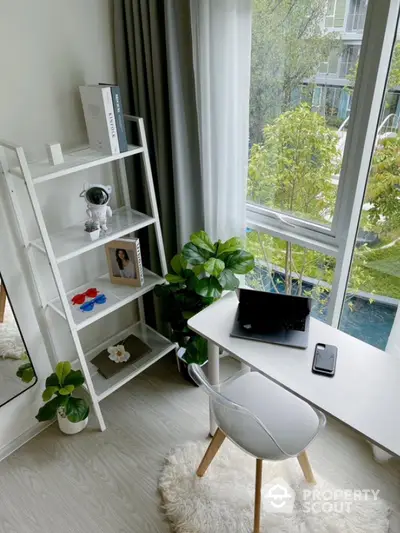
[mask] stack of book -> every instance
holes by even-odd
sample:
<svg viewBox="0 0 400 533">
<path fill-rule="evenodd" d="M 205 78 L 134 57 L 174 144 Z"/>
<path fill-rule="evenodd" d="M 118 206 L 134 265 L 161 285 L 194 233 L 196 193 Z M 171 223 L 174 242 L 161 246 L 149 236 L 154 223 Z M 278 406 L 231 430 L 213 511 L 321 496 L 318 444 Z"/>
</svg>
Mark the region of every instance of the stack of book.
<svg viewBox="0 0 400 533">
<path fill-rule="evenodd" d="M 87 130 L 88 134 L 89 142 L 91 148 L 104 154 L 113 155 L 123 152 L 127 152 L 128 148 L 121 97 L 120 89 L 117 85 L 99 84 L 97 85 L 88 85 L 79 87 Z"/>
</svg>

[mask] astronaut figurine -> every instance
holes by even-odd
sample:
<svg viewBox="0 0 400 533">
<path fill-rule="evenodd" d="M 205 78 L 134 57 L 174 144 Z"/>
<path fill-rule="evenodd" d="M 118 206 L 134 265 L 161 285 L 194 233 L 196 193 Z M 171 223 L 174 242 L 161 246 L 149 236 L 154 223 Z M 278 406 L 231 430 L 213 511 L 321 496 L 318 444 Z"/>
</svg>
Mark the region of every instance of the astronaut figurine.
<svg viewBox="0 0 400 533">
<path fill-rule="evenodd" d="M 86 212 L 91 221 L 98 224 L 103 231 L 107 231 L 107 216 L 112 217 L 112 211 L 108 204 L 112 190 L 112 186 L 99 184 L 92 184 L 84 183 L 84 190 L 81 192 L 80 197 L 84 197 L 87 204 L 87 208 Z"/>
</svg>

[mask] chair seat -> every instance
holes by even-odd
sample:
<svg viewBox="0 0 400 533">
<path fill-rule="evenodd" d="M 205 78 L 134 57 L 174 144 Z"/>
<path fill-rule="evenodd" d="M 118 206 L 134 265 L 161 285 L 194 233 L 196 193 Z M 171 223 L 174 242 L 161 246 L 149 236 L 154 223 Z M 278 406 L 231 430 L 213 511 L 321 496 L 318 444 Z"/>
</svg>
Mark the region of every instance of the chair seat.
<svg viewBox="0 0 400 533">
<path fill-rule="evenodd" d="M 222 431 L 241 448 L 258 458 L 270 460 L 286 459 L 287 455 L 296 456 L 304 450 L 317 434 L 320 424 L 320 419 L 312 407 L 305 402 L 257 372 L 249 372 L 222 387 L 221 394 L 233 402 L 243 406 L 249 411 L 256 415 L 274 439 L 270 438 L 264 430 L 253 418 L 226 408 L 220 403 L 213 400 L 212 405 L 217 422 Z M 274 440 L 278 443 L 285 453 L 275 444 Z"/>
</svg>

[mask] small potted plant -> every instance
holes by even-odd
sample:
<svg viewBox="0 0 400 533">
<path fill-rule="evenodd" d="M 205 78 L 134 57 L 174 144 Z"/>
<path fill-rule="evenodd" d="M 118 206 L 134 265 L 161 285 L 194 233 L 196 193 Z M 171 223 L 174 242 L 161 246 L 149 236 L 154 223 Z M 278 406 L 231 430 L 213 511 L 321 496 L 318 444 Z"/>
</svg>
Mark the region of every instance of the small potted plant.
<svg viewBox="0 0 400 533">
<path fill-rule="evenodd" d="M 241 239 L 234 237 L 224 242 L 220 240 L 214 243 L 204 230 L 191 235 L 190 242 L 184 245 L 180 254 L 175 255 L 171 261 L 172 272 L 165 277 L 168 284 L 155 287 L 156 295 L 164 299 L 165 319 L 170 324 L 172 332 L 171 339 L 179 344 L 180 348 L 177 353 L 179 370 L 186 379 L 190 379 L 188 374 L 187 367 L 189 363 L 205 364 L 208 358 L 206 341 L 188 328 L 187 321 L 198 312 L 219 299 L 224 291 L 231 291 L 237 289 L 239 285 L 239 280 L 235 274 L 246 274 L 254 268 L 254 256 L 243 248 L 243 244 Z"/>
<path fill-rule="evenodd" d="M 55 371 L 46 380 L 46 387 L 41 397 L 45 403 L 39 410 L 36 416 L 38 422 L 52 420 L 57 417 L 60 430 L 66 434 L 75 434 L 80 432 L 86 427 L 88 422 L 89 406 L 87 402 L 81 398 L 74 397 L 73 393 L 83 386 L 85 379 L 80 370 L 72 370 L 70 362 L 58 362 Z"/>
<path fill-rule="evenodd" d="M 88 220 L 85 222 L 85 226 L 84 230 L 87 237 L 90 241 L 94 241 L 98 239 L 100 236 L 100 227 L 98 223 L 92 220 Z"/>
</svg>

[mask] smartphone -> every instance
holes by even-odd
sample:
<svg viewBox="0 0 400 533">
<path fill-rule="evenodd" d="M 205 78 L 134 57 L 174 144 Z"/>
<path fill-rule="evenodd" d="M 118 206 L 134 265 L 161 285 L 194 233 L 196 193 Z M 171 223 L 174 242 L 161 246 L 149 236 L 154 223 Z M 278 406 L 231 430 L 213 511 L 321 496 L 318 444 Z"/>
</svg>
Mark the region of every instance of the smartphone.
<svg viewBox="0 0 400 533">
<path fill-rule="evenodd" d="M 321 343 L 318 343 L 315 348 L 312 370 L 313 373 L 325 375 L 330 377 L 334 376 L 336 367 L 337 351 L 337 347 Z"/>
</svg>

